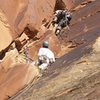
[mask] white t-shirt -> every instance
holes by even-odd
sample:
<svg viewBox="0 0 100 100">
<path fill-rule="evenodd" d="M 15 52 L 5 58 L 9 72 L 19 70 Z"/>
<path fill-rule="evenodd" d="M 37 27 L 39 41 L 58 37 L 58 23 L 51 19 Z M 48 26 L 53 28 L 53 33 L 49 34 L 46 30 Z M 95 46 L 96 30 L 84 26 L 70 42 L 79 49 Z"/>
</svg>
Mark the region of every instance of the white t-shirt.
<svg viewBox="0 0 100 100">
<path fill-rule="evenodd" d="M 48 58 L 53 60 L 54 63 L 55 61 L 54 53 L 49 49 L 47 48 L 40 48 L 38 54 L 38 56 L 40 56 L 44 55 L 48 57 Z"/>
</svg>

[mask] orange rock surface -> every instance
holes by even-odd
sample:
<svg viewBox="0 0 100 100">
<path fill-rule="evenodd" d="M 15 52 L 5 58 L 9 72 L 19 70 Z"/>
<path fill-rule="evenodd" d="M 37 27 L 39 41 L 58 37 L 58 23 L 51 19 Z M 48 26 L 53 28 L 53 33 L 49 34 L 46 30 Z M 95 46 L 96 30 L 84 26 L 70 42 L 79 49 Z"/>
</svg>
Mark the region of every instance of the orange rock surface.
<svg viewBox="0 0 100 100">
<path fill-rule="evenodd" d="M 0 47 L 0 51 L 4 49 L 17 37 L 24 31 L 24 28 L 28 26 L 32 31 L 36 30 L 40 30 L 41 26 L 43 24 L 43 20 L 44 21 L 48 22 L 51 18 L 54 10 L 55 10 L 56 0 L 49 0 L 51 1 L 44 0 L 40 1 L 42 0 L 16 0 L 18 1 L 12 0 L 9 3 L 9 0 L 0 0 L 0 28 L 1 26 L 0 31 L 0 37 L 1 35 L 0 44 L 1 42 Z M 63 0 L 63 1 L 68 9 L 70 9 L 73 7 L 73 3 L 72 0 Z M 60 0 L 58 1 L 62 2 Z M 42 3 L 39 3 L 40 2 Z"/>
<path fill-rule="evenodd" d="M 4 0 L 0 0 L 0 60 L 0 90 L 1 90 L 0 94 L 1 100 L 3 100 L 7 98 L 15 93 L 20 89 L 30 82 L 34 77 L 38 75 L 38 71 L 35 71 L 31 66 L 27 65 L 26 64 L 25 59 L 19 54 L 17 50 L 21 50 L 23 46 L 26 42 L 27 43 L 30 38 L 33 39 L 34 39 L 35 34 L 37 34 L 37 36 L 40 39 L 36 41 L 32 40 L 31 41 L 31 45 L 29 46 L 29 50 L 30 58 L 35 59 L 37 55 L 37 53 L 41 45 L 44 40 L 48 40 L 50 43 L 50 49 L 55 53 L 55 57 L 61 50 L 61 48 L 60 43 L 57 37 L 52 32 L 48 31 L 47 30 L 42 24 L 49 22 L 52 18 L 52 16 L 54 12 L 57 1 L 55 0 L 49 0 L 51 1 L 45 0 Z M 73 4 L 71 4 L 72 2 L 72 0 L 62 0 L 64 1 L 59 1 L 64 3 L 68 9 L 72 8 Z M 9 49 L 9 46 L 14 40 L 16 44 L 16 48 L 12 50 Z M 28 31 L 25 30 L 26 27 L 28 27 Z M 26 36 L 24 33 L 26 32 Z M 28 32 L 30 33 L 27 34 L 27 31 Z M 37 32 L 38 32 L 39 32 L 38 35 Z"/>
</svg>

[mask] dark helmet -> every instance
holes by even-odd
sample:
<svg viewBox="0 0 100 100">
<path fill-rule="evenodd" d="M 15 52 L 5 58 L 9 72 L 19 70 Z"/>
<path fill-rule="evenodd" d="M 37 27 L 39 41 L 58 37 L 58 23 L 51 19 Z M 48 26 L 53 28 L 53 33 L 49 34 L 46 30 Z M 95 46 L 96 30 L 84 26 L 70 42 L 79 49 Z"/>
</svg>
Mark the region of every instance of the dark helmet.
<svg viewBox="0 0 100 100">
<path fill-rule="evenodd" d="M 49 44 L 48 41 L 44 41 L 43 43 L 43 47 L 44 47 L 48 48 Z"/>
</svg>

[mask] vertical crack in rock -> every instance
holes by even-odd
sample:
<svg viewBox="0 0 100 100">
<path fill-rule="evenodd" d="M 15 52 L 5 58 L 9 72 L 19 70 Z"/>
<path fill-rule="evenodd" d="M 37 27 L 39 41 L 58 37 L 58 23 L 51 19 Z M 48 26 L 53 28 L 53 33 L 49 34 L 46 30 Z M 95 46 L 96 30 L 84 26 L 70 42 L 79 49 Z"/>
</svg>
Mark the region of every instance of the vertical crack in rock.
<svg viewBox="0 0 100 100">
<path fill-rule="evenodd" d="M 17 32 L 18 33 L 17 30 L 18 30 L 18 26 L 21 21 L 24 18 L 25 12 L 26 12 L 28 5 L 20 12 L 18 14 L 15 21 L 15 25 L 14 25 L 16 28 L 15 28 L 15 32 Z M 17 29 L 16 29 L 17 28 Z"/>
<path fill-rule="evenodd" d="M 65 3 L 61 0 L 56 0 L 56 2 L 55 6 L 54 11 L 58 10 L 62 10 L 66 8 L 66 7 Z"/>
</svg>

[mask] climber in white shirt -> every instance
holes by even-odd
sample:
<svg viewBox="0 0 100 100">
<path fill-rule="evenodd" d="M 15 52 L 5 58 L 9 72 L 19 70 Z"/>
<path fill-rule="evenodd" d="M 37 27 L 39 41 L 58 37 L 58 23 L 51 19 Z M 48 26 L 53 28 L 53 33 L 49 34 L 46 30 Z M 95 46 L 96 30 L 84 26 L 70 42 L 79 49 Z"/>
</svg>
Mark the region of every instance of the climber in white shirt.
<svg viewBox="0 0 100 100">
<path fill-rule="evenodd" d="M 55 62 L 55 60 L 54 53 L 48 48 L 49 44 L 48 41 L 44 41 L 43 43 L 43 47 L 40 48 L 38 54 L 38 65 L 41 70 L 43 70 L 47 69 L 48 65 L 51 63 Z"/>
</svg>

